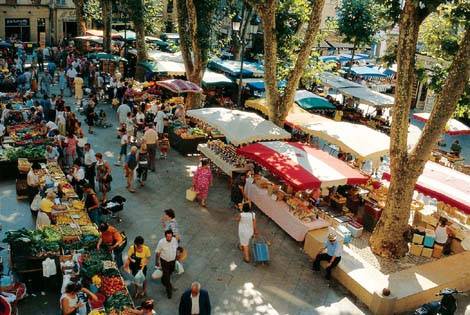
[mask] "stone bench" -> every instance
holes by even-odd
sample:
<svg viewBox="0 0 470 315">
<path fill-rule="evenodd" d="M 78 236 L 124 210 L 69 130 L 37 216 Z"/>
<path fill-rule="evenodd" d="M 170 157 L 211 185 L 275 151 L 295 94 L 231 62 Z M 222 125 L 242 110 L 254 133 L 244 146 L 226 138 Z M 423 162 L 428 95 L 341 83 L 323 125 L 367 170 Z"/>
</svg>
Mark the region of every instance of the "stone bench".
<svg viewBox="0 0 470 315">
<path fill-rule="evenodd" d="M 399 313 L 414 309 L 425 303 L 435 299 L 435 295 L 441 288 L 450 287 L 465 291 L 470 290 L 470 251 L 442 258 L 435 261 L 387 275 L 371 265 L 348 247 L 344 246 L 341 262 L 332 272 L 332 276 L 369 307 L 373 313 L 381 315 Z M 313 259 L 323 245 L 328 233 L 328 228 L 311 231 L 306 235 L 304 249 L 307 254 Z M 390 297 L 383 296 L 382 291 L 385 287 L 391 291 Z M 327 262 L 323 262 L 322 267 L 326 266 Z"/>
</svg>

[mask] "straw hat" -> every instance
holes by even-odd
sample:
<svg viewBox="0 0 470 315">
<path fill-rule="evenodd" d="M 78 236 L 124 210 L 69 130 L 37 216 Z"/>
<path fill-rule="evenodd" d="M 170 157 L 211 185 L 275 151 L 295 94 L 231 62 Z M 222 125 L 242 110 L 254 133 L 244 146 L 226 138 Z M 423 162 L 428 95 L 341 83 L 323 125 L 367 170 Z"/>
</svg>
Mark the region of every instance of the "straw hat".
<svg viewBox="0 0 470 315">
<path fill-rule="evenodd" d="M 334 233 L 329 233 L 328 236 L 328 240 L 331 241 L 335 241 L 337 237 L 338 236 Z"/>
</svg>

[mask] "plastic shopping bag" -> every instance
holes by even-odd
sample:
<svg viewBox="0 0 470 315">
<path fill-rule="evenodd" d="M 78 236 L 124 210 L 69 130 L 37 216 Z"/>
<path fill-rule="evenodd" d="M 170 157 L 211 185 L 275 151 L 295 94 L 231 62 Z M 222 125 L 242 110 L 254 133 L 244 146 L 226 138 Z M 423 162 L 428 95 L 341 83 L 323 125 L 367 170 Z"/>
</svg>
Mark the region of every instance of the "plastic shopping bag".
<svg viewBox="0 0 470 315">
<path fill-rule="evenodd" d="M 180 261 L 176 261 L 175 264 L 175 272 L 179 275 L 183 274 L 184 273 L 184 269 L 183 265 Z"/>
<path fill-rule="evenodd" d="M 186 199 L 191 202 L 195 200 L 197 195 L 196 191 L 194 191 L 192 187 L 186 190 Z"/>
<path fill-rule="evenodd" d="M 163 274 L 162 270 L 160 268 L 156 268 L 154 272 L 153 272 L 151 276 L 153 278 L 151 279 L 157 280 L 161 278 L 162 278 Z"/>
<path fill-rule="evenodd" d="M 137 286 L 142 287 L 145 281 L 145 276 L 142 270 L 139 270 L 135 276 L 134 278 L 134 282 Z"/>
</svg>

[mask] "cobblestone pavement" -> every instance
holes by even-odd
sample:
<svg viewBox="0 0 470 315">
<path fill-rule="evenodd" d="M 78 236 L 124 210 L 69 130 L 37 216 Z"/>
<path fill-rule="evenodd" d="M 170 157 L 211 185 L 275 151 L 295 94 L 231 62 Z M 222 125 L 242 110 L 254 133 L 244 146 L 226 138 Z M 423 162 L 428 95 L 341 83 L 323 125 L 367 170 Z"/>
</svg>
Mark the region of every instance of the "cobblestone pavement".
<svg viewBox="0 0 470 315">
<path fill-rule="evenodd" d="M 127 232 L 130 240 L 141 234 L 154 251 L 157 242 L 163 235 L 160 219 L 163 209 L 174 208 L 183 238 L 183 245 L 190 250 L 183 275 L 173 277 L 172 282 L 177 289 L 172 300 L 166 298 L 164 289 L 160 282 L 149 280 L 148 295 L 155 300 L 158 315 L 176 315 L 180 295 L 195 280 L 201 282 L 203 287 L 209 291 L 214 314 L 227 315 L 256 314 L 263 315 L 286 314 L 308 315 L 315 314 L 368 314 L 367 308 L 335 281 L 329 282 L 311 271 L 311 262 L 303 252 L 301 245 L 292 239 L 263 214 L 258 214 L 260 232 L 271 242 L 270 251 L 272 260 L 268 266 L 255 266 L 244 263 L 237 247 L 238 237 L 234 211 L 229 208 L 229 191 L 226 177 L 217 177 L 210 191 L 207 210 L 185 200 L 185 190 L 191 185 L 190 172 L 197 165 L 198 157 L 184 157 L 171 150 L 168 160 L 157 161 L 156 173 L 150 173 L 146 187 L 137 189 L 137 193 L 131 195 L 126 191 L 122 168 L 113 166 L 113 185 L 110 197 L 119 194 L 129 198 L 122 215 L 123 221 L 116 227 Z M 34 225 L 26 202 L 16 200 L 15 180 L 2 180 L 0 184 L 0 222 L 5 230 Z M 28 296 L 20 305 L 20 314 L 43 315 L 58 314 L 59 289 L 50 279 L 42 282 L 45 295 L 35 292 L 35 296 Z M 114 127 L 107 129 L 98 129 L 94 135 L 87 135 L 96 153 L 102 151 L 113 165 L 118 152 L 118 140 L 115 133 L 115 115 L 108 105 L 99 105 L 106 109 Z M 154 257 L 148 265 L 154 266 Z M 3 257 L 6 258 L 6 251 L 2 251 Z"/>
</svg>

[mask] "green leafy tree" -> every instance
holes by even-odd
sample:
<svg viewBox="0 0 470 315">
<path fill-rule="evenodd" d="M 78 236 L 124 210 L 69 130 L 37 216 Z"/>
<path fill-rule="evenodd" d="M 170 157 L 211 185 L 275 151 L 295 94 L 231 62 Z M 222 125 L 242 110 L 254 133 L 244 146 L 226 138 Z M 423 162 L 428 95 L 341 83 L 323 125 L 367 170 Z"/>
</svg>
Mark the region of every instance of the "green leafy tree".
<svg viewBox="0 0 470 315">
<path fill-rule="evenodd" d="M 464 16 L 470 12 L 470 3 L 457 2 L 446 4 L 441 6 L 424 21 L 420 29 L 419 36 L 419 40 L 421 47 L 421 52 L 434 58 L 436 62 L 435 66 L 424 75 L 424 81 L 429 84 L 429 88 L 436 93 L 441 92 L 442 86 L 448 73 L 449 62 L 454 58 L 459 48 L 459 44 L 464 34 L 465 24 L 469 22 L 464 19 Z M 453 117 L 465 119 L 469 123 L 470 116 L 469 85 L 467 85 L 465 92 L 462 96 Z"/>
<path fill-rule="evenodd" d="M 283 125 L 286 116 L 294 101 L 295 94 L 305 70 L 311 59 L 311 55 L 320 26 L 324 0 L 307 1 L 301 0 L 285 0 L 288 2 L 273 0 L 250 0 L 250 4 L 262 18 L 263 34 L 265 75 L 266 97 L 270 115 L 270 120 L 279 125 Z M 285 77 L 287 82 L 285 87 L 281 92 L 277 87 L 279 77 Z M 291 42 L 290 51 L 286 49 Z M 295 15 L 293 10 L 298 10 Z M 285 65 L 281 65 L 284 61 Z"/>
<path fill-rule="evenodd" d="M 162 32 L 164 22 L 162 18 L 163 14 L 164 4 L 162 0 L 144 0 L 144 20 L 145 30 L 146 34 L 152 35 L 156 35 Z"/>
<path fill-rule="evenodd" d="M 219 4 L 219 0 L 207 0 L 203 1 L 187 0 L 176 0 L 177 6 L 178 29 L 180 40 L 180 48 L 185 66 L 186 76 L 188 80 L 200 86 L 201 84 L 203 75 L 207 66 L 209 56 L 209 52 L 211 48 L 212 31 L 214 26 L 214 14 Z M 190 93 L 186 99 L 187 108 L 198 107 L 201 102 L 201 94 Z"/>
<path fill-rule="evenodd" d="M 101 5 L 99 0 L 88 0 L 84 1 L 84 6 L 83 11 L 84 17 L 87 22 L 97 22 L 101 24 L 102 22 L 102 10 Z"/>
<path fill-rule="evenodd" d="M 350 70 L 353 63 L 355 53 L 357 49 L 372 43 L 375 35 L 379 29 L 380 21 L 379 15 L 381 8 L 372 0 L 343 0 L 339 9 L 338 16 L 338 28 L 339 34 L 343 36 L 343 41 L 348 42 L 353 44 L 352 55 L 350 65 Z"/>
</svg>

